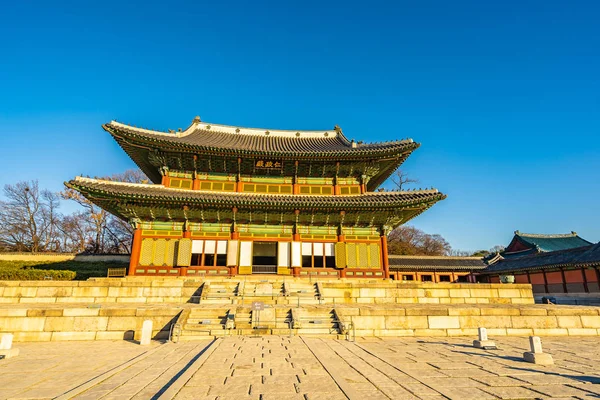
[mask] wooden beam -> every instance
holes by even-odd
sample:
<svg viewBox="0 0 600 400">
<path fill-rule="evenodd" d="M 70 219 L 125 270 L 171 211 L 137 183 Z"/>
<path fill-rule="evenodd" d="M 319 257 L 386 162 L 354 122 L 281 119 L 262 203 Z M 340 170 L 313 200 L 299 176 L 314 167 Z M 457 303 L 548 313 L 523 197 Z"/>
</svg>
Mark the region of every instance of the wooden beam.
<svg viewBox="0 0 600 400">
<path fill-rule="evenodd" d="M 589 291 L 587 279 L 584 266 L 583 268 L 582 266 L 581 270 L 583 281 L 585 293 L 589 293 Z"/>
<path fill-rule="evenodd" d="M 568 293 L 568 291 L 565 274 L 564 272 L 564 268 L 562 266 L 560 269 L 562 279 L 563 289 L 564 293 Z"/>
</svg>

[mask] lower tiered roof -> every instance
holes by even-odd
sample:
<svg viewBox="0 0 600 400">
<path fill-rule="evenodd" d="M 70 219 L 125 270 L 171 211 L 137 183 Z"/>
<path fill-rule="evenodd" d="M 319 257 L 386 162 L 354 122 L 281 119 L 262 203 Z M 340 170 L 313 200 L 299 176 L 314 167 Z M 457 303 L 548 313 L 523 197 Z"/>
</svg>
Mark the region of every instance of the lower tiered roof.
<svg viewBox="0 0 600 400">
<path fill-rule="evenodd" d="M 264 194 L 191 190 L 169 188 L 161 185 L 124 183 L 90 178 L 78 177 L 64 184 L 69 188 L 79 191 L 92 202 L 124 219 L 137 218 L 156 218 L 161 214 L 152 210 L 164 210 L 160 216 L 175 219 L 186 219 L 194 215 L 194 211 L 200 211 L 210 209 L 221 209 L 227 211 L 234 209 L 245 210 L 253 212 L 262 211 L 273 213 L 292 214 L 298 209 L 303 216 L 311 214 L 330 214 L 335 216 L 325 222 L 329 223 L 344 222 L 359 226 L 379 224 L 396 226 L 421 213 L 446 196 L 435 189 L 394 192 L 370 192 L 359 195 L 316 195 Z M 338 216 L 344 210 L 344 216 Z M 219 218 L 228 216 L 222 214 Z"/>
</svg>

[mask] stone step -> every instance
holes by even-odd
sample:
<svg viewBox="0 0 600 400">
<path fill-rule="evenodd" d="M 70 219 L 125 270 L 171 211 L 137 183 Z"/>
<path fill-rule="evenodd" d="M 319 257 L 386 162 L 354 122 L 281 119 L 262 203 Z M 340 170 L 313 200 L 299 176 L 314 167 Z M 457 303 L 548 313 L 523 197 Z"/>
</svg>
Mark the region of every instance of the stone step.
<svg viewBox="0 0 600 400">
<path fill-rule="evenodd" d="M 208 331 L 218 329 L 223 329 L 223 325 L 219 324 L 195 325 L 186 324 L 185 323 L 183 331 L 188 332 L 195 331 L 193 332 L 200 331 Z"/>
<path fill-rule="evenodd" d="M 232 302 L 231 298 L 202 298 L 200 302 L 202 304 L 232 304 Z"/>
<path fill-rule="evenodd" d="M 202 325 L 224 325 L 225 321 L 222 319 L 211 319 L 208 318 L 204 319 L 194 319 L 185 321 L 185 325 L 193 326 Z"/>
</svg>

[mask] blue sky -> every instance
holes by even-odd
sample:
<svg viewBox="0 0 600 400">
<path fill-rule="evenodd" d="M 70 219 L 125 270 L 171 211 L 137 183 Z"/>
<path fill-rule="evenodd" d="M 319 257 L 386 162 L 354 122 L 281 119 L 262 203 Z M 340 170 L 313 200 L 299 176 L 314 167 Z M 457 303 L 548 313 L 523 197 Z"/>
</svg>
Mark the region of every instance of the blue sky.
<svg viewBox="0 0 600 400">
<path fill-rule="evenodd" d="M 508 243 L 514 230 L 541 233 L 577 232 L 589 241 L 600 241 L 600 134 L 600 2 L 591 1 L 377 1 L 227 2 L 17 1 L 3 4 L 0 22 L 0 130 L 3 166 L 0 185 L 37 178 L 44 187 L 60 191 L 62 182 L 80 174 L 101 176 L 119 172 L 135 166 L 99 125 L 112 119 L 157 129 L 186 127 L 196 114 L 209 122 L 244 126 L 290 129 L 329 129 L 338 123 L 348 137 L 370 142 L 410 137 L 423 144 L 404 165 L 405 170 L 420 181 L 416 187 L 437 187 L 449 197 L 413 221 L 414 225 L 430 233 L 440 233 L 457 249 L 472 250 Z"/>
</svg>

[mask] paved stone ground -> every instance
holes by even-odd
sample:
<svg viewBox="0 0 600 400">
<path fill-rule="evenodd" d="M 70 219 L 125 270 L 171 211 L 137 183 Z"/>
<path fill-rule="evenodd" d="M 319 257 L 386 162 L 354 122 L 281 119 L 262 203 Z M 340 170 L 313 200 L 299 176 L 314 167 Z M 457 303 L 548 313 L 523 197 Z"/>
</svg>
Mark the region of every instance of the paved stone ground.
<svg viewBox="0 0 600 400">
<path fill-rule="evenodd" d="M 359 339 L 354 343 L 319 338 L 266 336 L 262 337 L 232 337 L 218 340 L 172 344 L 154 343 L 147 348 L 128 342 L 15 343 L 22 355 L 9 360 L 0 360 L 0 399 L 200 399 L 283 399 L 287 400 L 388 399 L 551 399 L 555 398 L 600 399 L 600 338 L 542 338 L 545 350 L 553 355 L 556 365 L 548 368 L 522 362 L 522 352 L 527 350 L 528 338 L 511 338 L 495 339 L 500 350 L 488 351 L 471 348 L 468 338 L 437 338 Z"/>
</svg>

